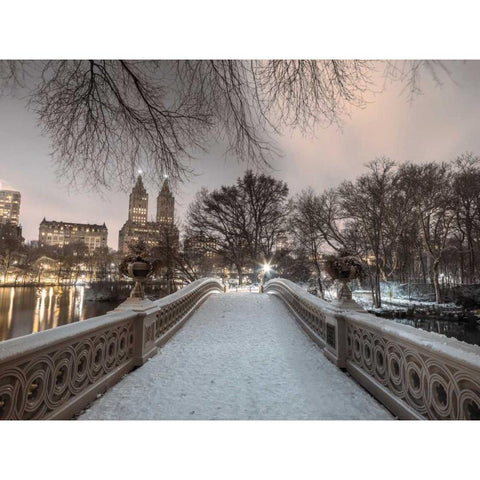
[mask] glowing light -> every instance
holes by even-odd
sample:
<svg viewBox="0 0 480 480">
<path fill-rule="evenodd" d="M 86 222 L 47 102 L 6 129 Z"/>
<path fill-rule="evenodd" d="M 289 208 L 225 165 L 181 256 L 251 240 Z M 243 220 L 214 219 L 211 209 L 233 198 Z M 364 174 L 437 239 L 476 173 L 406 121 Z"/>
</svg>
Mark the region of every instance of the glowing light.
<svg viewBox="0 0 480 480">
<path fill-rule="evenodd" d="M 263 267 L 263 269 L 265 273 L 269 273 L 271 270 L 271 266 L 268 264 L 264 264 Z"/>
<path fill-rule="evenodd" d="M 53 303 L 52 298 L 54 298 L 54 291 L 53 287 L 50 287 L 48 294 L 48 304 L 46 321 L 47 325 L 50 325 L 51 320 L 52 316 L 52 311 Z"/>
<path fill-rule="evenodd" d="M 34 316 L 34 321 L 33 325 L 32 332 L 35 333 L 39 331 L 43 325 L 45 313 L 45 300 L 47 296 L 47 291 L 45 288 L 41 288 L 40 296 L 37 299 L 37 301 Z"/>
<path fill-rule="evenodd" d="M 143 172 L 140 168 L 138 171 L 139 176 L 140 175 L 144 174 L 143 173 Z"/>
<path fill-rule="evenodd" d="M 83 286 L 81 287 L 80 288 L 80 297 L 78 305 L 78 318 L 79 320 L 83 320 L 83 311 L 84 301 L 85 287 Z"/>
<path fill-rule="evenodd" d="M 8 315 L 8 331 L 10 331 L 12 321 L 13 313 L 13 308 L 15 293 L 15 288 L 12 287 L 10 291 L 10 301 Z"/>
</svg>

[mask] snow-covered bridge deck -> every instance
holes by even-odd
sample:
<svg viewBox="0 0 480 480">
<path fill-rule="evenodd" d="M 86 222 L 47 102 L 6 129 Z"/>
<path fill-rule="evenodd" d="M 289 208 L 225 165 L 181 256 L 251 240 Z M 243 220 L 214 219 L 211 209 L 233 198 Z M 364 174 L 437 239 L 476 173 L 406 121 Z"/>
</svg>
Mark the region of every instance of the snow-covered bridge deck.
<svg viewBox="0 0 480 480">
<path fill-rule="evenodd" d="M 390 419 L 395 418 L 357 383 L 327 360 L 319 348 L 300 328 L 282 302 L 273 295 L 253 293 L 231 293 L 224 295 L 213 295 L 204 302 L 180 331 L 160 349 L 158 354 L 141 367 L 127 375 L 81 415 L 78 419 L 101 419 L 264 420 L 287 419 L 297 420 L 334 419 Z"/>
</svg>

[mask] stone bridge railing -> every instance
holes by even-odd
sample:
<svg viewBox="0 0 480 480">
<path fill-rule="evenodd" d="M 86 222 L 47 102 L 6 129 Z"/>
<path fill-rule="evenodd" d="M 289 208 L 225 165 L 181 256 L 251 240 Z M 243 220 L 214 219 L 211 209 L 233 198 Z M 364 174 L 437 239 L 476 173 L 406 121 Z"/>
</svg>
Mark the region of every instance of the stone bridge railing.
<svg viewBox="0 0 480 480">
<path fill-rule="evenodd" d="M 215 279 L 202 279 L 194 282 L 183 289 L 158 301 L 128 300 L 108 314 L 53 329 L 5 341 L 0 343 L 0 419 L 68 419 L 79 412 L 128 372 L 140 365 L 157 352 L 158 347 L 167 341 L 183 324 L 199 304 L 211 293 L 223 290 L 221 282 Z"/>
<path fill-rule="evenodd" d="M 434 333 L 395 323 L 366 313 L 349 309 L 343 310 L 308 293 L 290 281 L 283 279 L 273 279 L 266 284 L 264 291 L 278 295 L 286 304 L 306 331 L 323 349 L 325 355 L 340 368 L 344 369 L 375 397 L 401 419 L 480 419 L 480 347 L 472 345 Z"/>
</svg>

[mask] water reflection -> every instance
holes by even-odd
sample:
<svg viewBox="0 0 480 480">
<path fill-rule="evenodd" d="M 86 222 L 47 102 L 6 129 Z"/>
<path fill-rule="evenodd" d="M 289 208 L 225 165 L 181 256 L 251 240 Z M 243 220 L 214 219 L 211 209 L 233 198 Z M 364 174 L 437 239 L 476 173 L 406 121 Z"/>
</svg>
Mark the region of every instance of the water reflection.
<svg viewBox="0 0 480 480">
<path fill-rule="evenodd" d="M 470 344 L 480 345 L 480 326 L 475 323 L 471 324 L 445 320 L 440 320 L 432 318 L 415 318 L 411 319 L 394 319 L 395 322 L 413 326 L 413 327 L 442 334 L 448 337 L 452 337 Z"/>
<path fill-rule="evenodd" d="M 8 315 L 8 329 L 10 329 L 12 321 L 13 313 L 13 304 L 15 296 L 15 288 L 12 287 L 10 290 L 10 301 Z"/>
<path fill-rule="evenodd" d="M 118 303 L 102 302 L 86 302 L 85 297 L 85 285 L 76 287 L 45 287 L 41 288 L 31 287 L 0 288 L 0 340 L 4 340 L 41 331 L 106 313 L 114 308 Z"/>
</svg>

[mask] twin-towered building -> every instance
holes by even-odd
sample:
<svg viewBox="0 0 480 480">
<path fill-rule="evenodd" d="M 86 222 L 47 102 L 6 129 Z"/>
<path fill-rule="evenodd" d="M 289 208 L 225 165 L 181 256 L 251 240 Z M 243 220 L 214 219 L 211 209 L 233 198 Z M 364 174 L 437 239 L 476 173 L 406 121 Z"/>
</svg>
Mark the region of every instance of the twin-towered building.
<svg viewBox="0 0 480 480">
<path fill-rule="evenodd" d="M 165 179 L 162 188 L 157 197 L 156 221 L 148 221 L 148 194 L 143 184 L 142 178 L 139 174 L 136 184 L 132 190 L 129 199 L 129 206 L 128 219 L 122 227 L 119 233 L 119 252 L 127 253 L 129 244 L 136 241 L 142 240 L 148 245 L 153 247 L 160 244 L 164 241 L 163 237 L 167 236 L 176 244 L 178 244 L 178 230 L 174 223 L 174 207 L 175 201 L 169 187 L 168 179 Z"/>
</svg>

